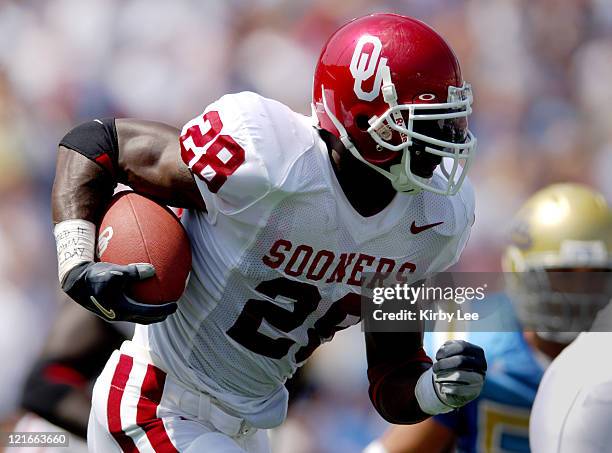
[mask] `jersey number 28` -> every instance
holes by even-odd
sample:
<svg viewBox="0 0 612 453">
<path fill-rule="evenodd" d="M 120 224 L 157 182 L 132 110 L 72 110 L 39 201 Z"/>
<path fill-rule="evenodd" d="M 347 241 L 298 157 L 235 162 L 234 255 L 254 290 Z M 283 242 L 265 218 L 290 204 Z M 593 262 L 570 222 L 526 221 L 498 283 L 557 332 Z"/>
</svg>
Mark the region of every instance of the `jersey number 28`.
<svg viewBox="0 0 612 453">
<path fill-rule="evenodd" d="M 275 279 L 262 282 L 255 288 L 259 293 L 271 299 L 279 297 L 288 298 L 294 300 L 293 310 L 285 309 L 269 301 L 260 299 L 249 299 L 232 327 L 227 331 L 228 335 L 240 344 L 253 352 L 275 359 L 280 359 L 284 357 L 295 342 L 291 339 L 284 337 L 272 338 L 258 331 L 263 321 L 283 332 L 288 333 L 302 326 L 308 316 L 316 310 L 322 299 L 317 286 L 280 277 Z M 307 330 L 308 343 L 297 350 L 295 356 L 295 361 L 299 363 L 307 359 L 324 340 L 330 338 L 338 331 L 349 326 L 341 325 L 349 315 L 360 317 L 360 296 L 354 293 L 349 293 L 332 304 L 325 314 L 315 322 L 313 326 Z"/>
<path fill-rule="evenodd" d="M 231 136 L 222 134 L 223 123 L 217 111 L 209 111 L 187 124 L 180 138 L 181 155 L 182 159 L 195 175 L 204 181 L 211 192 L 216 193 L 226 181 L 229 176 L 234 173 L 245 160 L 245 151 Z"/>
</svg>

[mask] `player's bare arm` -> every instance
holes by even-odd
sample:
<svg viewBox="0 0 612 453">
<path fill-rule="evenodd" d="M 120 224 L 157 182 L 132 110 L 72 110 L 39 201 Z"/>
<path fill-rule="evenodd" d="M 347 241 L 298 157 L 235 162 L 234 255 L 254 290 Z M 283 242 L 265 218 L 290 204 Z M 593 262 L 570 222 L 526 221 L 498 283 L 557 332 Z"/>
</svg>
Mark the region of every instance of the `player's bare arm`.
<svg viewBox="0 0 612 453">
<path fill-rule="evenodd" d="M 107 320 L 128 320 L 146 323 L 161 321 L 176 309 L 176 303 L 153 307 L 136 304 L 122 293 L 127 282 L 150 277 L 155 273 L 151 265 L 141 263 L 125 266 L 93 262 L 93 245 L 95 241 L 95 227 L 108 203 L 117 184 L 122 183 L 141 193 L 169 205 L 204 210 L 205 206 L 188 169 L 181 160 L 178 139 L 179 131 L 173 127 L 159 123 L 137 120 L 98 120 L 76 127 L 66 135 L 59 146 L 56 173 L 52 194 L 52 209 L 60 263 L 60 281 L 64 290 L 81 305 Z"/>
<path fill-rule="evenodd" d="M 157 122 L 127 119 L 115 119 L 118 148 L 117 160 L 113 174 L 98 163 L 78 152 L 65 146 L 59 146 L 54 185 L 52 195 L 53 222 L 58 223 L 64 220 L 79 218 L 96 222 L 109 201 L 116 183 L 122 183 L 129 186 L 135 191 L 173 206 L 200 209 L 206 209 L 190 172 L 181 159 L 178 139 L 179 129 Z"/>
</svg>

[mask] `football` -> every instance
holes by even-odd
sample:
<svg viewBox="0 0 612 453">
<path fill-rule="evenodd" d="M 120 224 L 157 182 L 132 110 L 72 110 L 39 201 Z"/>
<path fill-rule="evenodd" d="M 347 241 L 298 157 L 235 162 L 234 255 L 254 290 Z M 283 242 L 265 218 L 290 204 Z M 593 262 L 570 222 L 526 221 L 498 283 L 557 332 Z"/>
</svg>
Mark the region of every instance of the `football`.
<svg viewBox="0 0 612 453">
<path fill-rule="evenodd" d="M 127 191 L 118 193 L 114 196 L 99 225 L 96 252 L 100 261 L 124 265 L 132 263 L 151 263 L 155 268 L 156 272 L 154 276 L 145 280 L 129 284 L 126 294 L 138 302 L 149 304 L 161 304 L 178 300 L 184 291 L 191 268 L 191 253 L 189 240 L 185 231 L 179 220 L 170 209 L 136 193 Z"/>
</svg>

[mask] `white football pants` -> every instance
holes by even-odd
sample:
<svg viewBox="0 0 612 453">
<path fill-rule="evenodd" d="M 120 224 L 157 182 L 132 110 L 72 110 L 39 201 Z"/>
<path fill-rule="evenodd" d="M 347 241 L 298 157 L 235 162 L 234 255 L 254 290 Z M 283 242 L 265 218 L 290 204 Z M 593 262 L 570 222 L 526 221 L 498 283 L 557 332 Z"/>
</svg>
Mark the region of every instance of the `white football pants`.
<svg viewBox="0 0 612 453">
<path fill-rule="evenodd" d="M 119 351 L 114 351 L 94 387 L 88 430 L 88 447 L 90 452 L 99 453 L 122 452 L 135 453 L 139 452 L 172 453 L 178 452 L 229 453 L 269 453 L 270 449 L 266 430 L 256 429 L 242 419 L 229 414 L 219 407 L 207 395 L 195 392 L 182 386 L 171 376 L 152 364 L 148 351 L 126 340 Z"/>
</svg>

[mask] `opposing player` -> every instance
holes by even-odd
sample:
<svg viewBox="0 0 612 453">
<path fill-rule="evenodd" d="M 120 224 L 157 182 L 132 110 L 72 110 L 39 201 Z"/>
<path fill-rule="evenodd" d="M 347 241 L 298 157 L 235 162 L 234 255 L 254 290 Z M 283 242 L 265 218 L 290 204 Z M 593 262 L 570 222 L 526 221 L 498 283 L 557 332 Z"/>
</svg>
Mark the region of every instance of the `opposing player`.
<svg viewBox="0 0 612 453">
<path fill-rule="evenodd" d="M 590 329 L 594 314 L 607 303 L 607 298 L 598 288 L 589 293 L 575 284 L 585 275 L 579 271 L 598 271 L 609 265 L 612 248 L 612 219 L 601 195 L 583 186 L 575 184 L 554 184 L 534 194 L 518 212 L 512 236 L 503 258 L 503 268 L 507 271 L 509 300 L 503 295 L 496 295 L 496 307 L 511 301 L 518 314 L 516 331 L 462 333 L 465 338 L 478 343 L 484 348 L 490 369 L 483 390 L 478 398 L 456 411 L 436 416 L 416 425 L 392 427 L 381 439 L 370 446 L 368 452 L 379 453 L 445 452 L 454 447 L 461 453 L 491 452 L 496 451 L 526 453 L 530 452 L 529 417 L 545 367 L 582 331 Z M 541 426 L 531 428 L 531 439 L 543 439 L 555 420 L 563 417 L 555 407 L 541 417 Z M 551 401 L 563 401 L 565 392 L 558 388 L 550 393 Z M 558 451 L 549 440 L 542 442 L 541 452 Z M 576 374 L 568 369 L 563 375 L 569 380 L 578 381 Z M 550 287 L 559 276 L 565 281 L 573 284 Z M 434 334 L 427 334 L 427 340 L 434 341 Z M 576 447 L 566 451 L 586 451 Z"/>
<path fill-rule="evenodd" d="M 465 178 L 477 142 L 466 126 L 473 98 L 451 49 L 437 33 L 421 22 L 399 15 L 379 14 L 354 20 L 337 31 L 325 45 L 314 74 L 313 119 L 296 114 L 282 104 L 248 92 L 224 96 L 179 130 L 157 123 L 134 120 L 97 120 L 71 130 L 60 144 L 53 195 L 53 209 L 62 288 L 80 304 L 109 320 L 130 320 L 140 323 L 133 340 L 114 353 L 95 385 L 88 437 L 91 451 L 165 451 L 264 452 L 269 450 L 265 429 L 281 424 L 286 415 L 287 393 L 283 384 L 323 341 L 360 319 L 360 285 L 365 271 L 393 274 L 399 281 L 414 282 L 445 269 L 458 260 L 474 220 L 472 189 Z M 95 224 L 118 181 L 164 203 L 187 208 L 182 220 L 192 242 L 193 268 L 189 284 L 178 305 L 144 306 L 128 299 L 122 291 L 128 281 L 150 277 L 155 269 L 144 263 L 122 266 L 94 262 Z M 382 416 L 393 423 L 413 423 L 461 406 L 479 395 L 487 368 L 482 349 L 465 342 L 449 342 L 438 351 L 434 366 L 421 347 L 421 334 L 366 334 L 371 401 Z"/>
<path fill-rule="evenodd" d="M 87 451 L 85 440 L 87 429 L 87 421 L 91 406 L 91 392 L 93 383 L 102 370 L 111 353 L 127 338 L 132 336 L 133 325 L 126 323 L 117 323 L 109 324 L 73 303 L 66 302 L 62 307 L 47 339 L 42 355 L 33 367 L 24 385 L 21 403 L 22 408 L 27 411 L 14 428 L 18 432 L 58 432 L 67 431 L 71 434 L 68 448 L 55 446 L 41 447 L 36 451 L 47 453 L 62 451 L 71 453 Z M 22 450 L 26 453 L 32 449 L 27 447 Z M 12 449 L 16 453 L 20 453 L 20 449 Z"/>
<path fill-rule="evenodd" d="M 574 189 L 566 197 L 558 200 L 554 212 L 562 219 L 567 219 L 568 229 L 572 232 L 574 241 L 566 241 L 559 260 L 551 260 L 543 254 L 535 255 L 525 262 L 533 272 L 570 269 L 580 269 L 579 278 L 568 279 L 567 273 L 552 273 L 546 299 L 549 303 L 546 311 L 535 314 L 543 329 L 553 332 L 567 330 L 570 338 L 574 332 L 590 330 L 579 335 L 553 362 L 546 372 L 539 388 L 530 418 L 530 444 L 533 453 L 607 452 L 612 448 L 612 434 L 610 427 L 612 420 L 612 361 L 608 360 L 609 346 L 612 341 L 612 265 L 612 210 L 602 195 L 583 189 Z M 574 292 L 575 303 L 570 304 L 567 298 L 560 297 L 560 289 L 570 286 Z"/>
<path fill-rule="evenodd" d="M 102 321 L 74 304 L 65 304 L 62 308 L 48 338 L 43 353 L 31 371 L 25 384 L 21 403 L 23 408 L 80 437 L 85 438 L 87 429 L 86 419 L 90 409 L 91 391 L 90 383 L 98 376 L 111 353 L 127 338 L 132 336 L 133 326 L 126 323 L 115 323 L 111 325 Z"/>
</svg>

